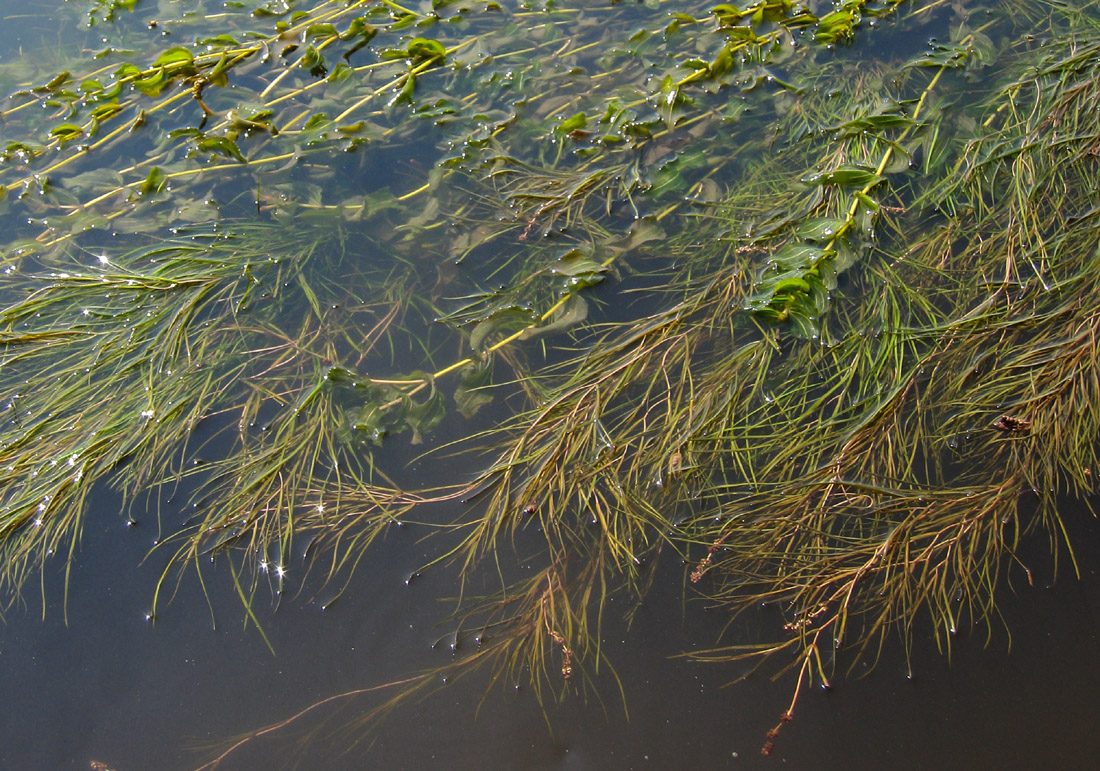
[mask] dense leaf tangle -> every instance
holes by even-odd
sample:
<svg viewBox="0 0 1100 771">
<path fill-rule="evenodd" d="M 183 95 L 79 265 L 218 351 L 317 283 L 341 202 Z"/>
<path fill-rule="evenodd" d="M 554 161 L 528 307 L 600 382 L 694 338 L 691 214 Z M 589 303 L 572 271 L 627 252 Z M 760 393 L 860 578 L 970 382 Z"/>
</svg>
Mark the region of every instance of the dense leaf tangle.
<svg viewBox="0 0 1100 771">
<path fill-rule="evenodd" d="M 591 680 L 601 656 L 596 630 L 610 595 L 641 598 L 663 554 L 683 560 L 689 585 L 734 614 L 763 601 L 783 611 L 773 638 L 696 654 L 700 659 L 783 658 L 802 686 L 876 651 L 887 633 L 930 624 L 940 642 L 994 613 L 994 592 L 1022 537 L 1039 526 L 1059 549 L 1058 495 L 1094 493 L 1098 418 L 1097 289 L 1100 16 L 1096 6 L 1010 0 L 992 5 L 846 0 L 816 10 L 788 0 L 747 3 L 497 3 L 353 1 L 205 9 L 197 0 L 175 19 L 151 19 L 140 3 L 92 3 L 86 21 L 115 36 L 107 48 L 60 70 L 19 72 L 6 110 L 0 177 L 9 227 L 0 262 L 7 284 L 0 316 L 0 393 L 6 413 L 0 446 L 0 603 L 7 604 L 50 555 L 76 548 L 90 485 L 104 479 L 133 498 L 155 490 L 192 501 L 190 511 L 160 513 L 173 567 L 226 558 L 250 617 L 262 587 L 284 588 L 265 568 L 299 559 L 338 586 L 388 527 L 441 499 L 470 501 L 440 556 L 472 574 L 491 556 L 499 564 L 516 538 L 536 536 L 537 569 L 497 595 L 465 601 L 462 626 L 479 630 L 479 651 L 455 662 L 560 690 Z M 424 483 L 403 463 L 421 450 L 458 459 L 454 478 Z M 885 35 L 911 45 L 872 63 L 862 47 Z M 157 592 L 183 574 L 169 569 Z"/>
</svg>

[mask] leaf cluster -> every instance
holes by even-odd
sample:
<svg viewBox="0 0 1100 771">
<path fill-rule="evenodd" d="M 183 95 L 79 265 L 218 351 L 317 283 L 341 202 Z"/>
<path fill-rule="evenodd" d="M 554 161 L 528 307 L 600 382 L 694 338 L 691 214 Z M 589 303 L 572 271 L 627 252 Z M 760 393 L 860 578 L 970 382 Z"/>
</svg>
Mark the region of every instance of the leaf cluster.
<svg viewBox="0 0 1100 771">
<path fill-rule="evenodd" d="M 262 587 L 282 593 L 287 566 L 296 558 L 338 585 L 388 527 L 440 500 L 470 501 L 438 561 L 455 560 L 469 578 L 522 540 L 531 575 L 462 607 L 463 628 L 479 629 L 483 647 L 461 662 L 564 690 L 590 678 L 601 658 L 598 628 L 611 596 L 642 597 L 664 554 L 685 561 L 687 583 L 733 616 L 762 600 L 782 608 L 783 624 L 757 646 L 716 648 L 697 657 L 726 660 L 789 653 L 800 685 L 874 650 L 894 630 L 908 642 L 927 623 L 945 647 L 959 630 L 995 616 L 994 594 L 1023 537 L 1039 528 L 1059 542 L 1058 495 L 1094 493 L 1098 416 L 1096 161 L 1100 35 L 1095 2 L 1074 10 L 1032 1 L 990 18 L 940 4 L 844 1 L 817 12 L 788 0 L 658 7 L 427 4 L 358 0 L 295 10 L 282 2 L 218 13 L 219 34 L 132 55 L 74 78 L 70 70 L 25 84 L 3 116 L 10 138 L 0 168 L 13 228 L 0 260 L 12 289 L 0 310 L 0 387 L 8 417 L 0 439 L 0 589 L 11 598 L 49 555 L 75 549 L 93 482 L 118 484 L 130 498 L 163 489 L 192 506 L 162 517 L 172 567 L 226 558 L 249 617 Z M 890 23 L 899 35 L 939 38 L 921 51 L 869 63 L 859 46 Z M 425 483 L 404 463 L 419 443 L 472 473 Z M 463 439 L 439 447 L 438 435 L 455 426 Z"/>
</svg>

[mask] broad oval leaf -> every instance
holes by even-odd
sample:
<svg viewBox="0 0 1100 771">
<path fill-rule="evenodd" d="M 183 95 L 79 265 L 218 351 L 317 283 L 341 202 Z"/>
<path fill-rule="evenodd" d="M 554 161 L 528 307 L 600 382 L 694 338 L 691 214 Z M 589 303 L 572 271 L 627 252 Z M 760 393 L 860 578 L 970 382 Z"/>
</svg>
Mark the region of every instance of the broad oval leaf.
<svg viewBox="0 0 1100 771">
<path fill-rule="evenodd" d="M 845 187 L 865 188 L 870 187 L 882 180 L 882 176 L 869 169 L 856 166 L 841 166 L 830 170 L 805 176 L 800 180 L 804 184 L 813 186 L 824 185 L 835 185 Z"/>
</svg>

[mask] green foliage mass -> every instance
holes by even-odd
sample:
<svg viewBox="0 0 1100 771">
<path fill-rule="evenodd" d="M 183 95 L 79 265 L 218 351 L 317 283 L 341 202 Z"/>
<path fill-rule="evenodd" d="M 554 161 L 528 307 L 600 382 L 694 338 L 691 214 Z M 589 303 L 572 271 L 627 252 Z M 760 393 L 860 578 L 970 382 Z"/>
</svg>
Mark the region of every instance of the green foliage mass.
<svg viewBox="0 0 1100 771">
<path fill-rule="evenodd" d="M 170 571 L 212 554 L 229 561 L 247 609 L 304 539 L 318 580 L 342 581 L 388 527 L 439 499 L 468 499 L 457 545 L 439 556 L 475 572 L 488 555 L 501 562 L 521 530 L 540 534 L 535 576 L 466 606 L 465 626 L 493 630 L 484 648 L 454 666 L 486 664 L 559 691 L 590 677 L 601 654 L 595 630 L 610 595 L 642 596 L 663 554 L 684 560 L 691 588 L 735 614 L 764 599 L 783 608 L 785 625 L 757 646 L 715 648 L 699 658 L 786 657 L 802 684 L 856 660 L 894 630 L 908 640 L 923 623 L 947 646 L 956 630 L 991 617 L 995 591 L 1024 536 L 1039 527 L 1059 550 L 1058 496 L 1094 493 L 1098 431 L 1097 281 L 1100 18 L 1096 4 L 852 1 L 807 6 L 787 0 L 748 3 L 350 2 L 171 5 L 171 19 L 143 3 L 91 3 L 86 19 L 108 33 L 106 48 L 43 71 L 32 58 L 3 75 L 15 91 L 3 113 L 4 296 L 0 314 L 0 387 L 6 415 L 0 446 L 0 602 L 6 605 L 52 553 L 72 553 L 86 517 L 85 496 L 98 479 L 136 497 L 158 490 L 185 490 L 195 509 L 161 514 Z M 417 451 L 455 459 L 455 477 L 424 483 L 403 462 Z"/>
</svg>

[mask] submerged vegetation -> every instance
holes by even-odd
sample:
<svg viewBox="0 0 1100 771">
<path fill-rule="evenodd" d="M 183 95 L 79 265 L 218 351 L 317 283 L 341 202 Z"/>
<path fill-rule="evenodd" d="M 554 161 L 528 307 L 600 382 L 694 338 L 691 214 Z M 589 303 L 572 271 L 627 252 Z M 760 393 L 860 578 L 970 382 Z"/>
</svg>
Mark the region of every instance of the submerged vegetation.
<svg viewBox="0 0 1100 771">
<path fill-rule="evenodd" d="M 763 660 L 796 670 L 799 689 L 876 652 L 886 635 L 931 628 L 940 642 L 995 615 L 995 591 L 1024 536 L 1038 529 L 1065 555 L 1058 497 L 1094 493 L 1100 418 L 1099 310 L 1100 8 L 1039 0 L 718 4 L 690 2 L 347 2 L 213 4 L 171 3 L 172 20 L 132 2 L 89 3 L 81 19 L 108 47 L 66 62 L 6 64 L 0 176 L 5 221 L 0 312 L 0 608 L 19 600 L 28 577 L 76 549 L 94 483 L 115 485 L 135 504 L 157 501 L 161 550 L 172 556 L 157 595 L 211 558 L 227 561 L 250 618 L 260 593 L 281 590 L 285 565 L 306 552 L 312 580 L 340 586 L 385 530 L 443 498 L 469 501 L 438 555 L 472 575 L 489 561 L 496 572 L 521 532 L 540 536 L 536 570 L 492 597 L 465 600 L 459 612 L 480 646 L 454 666 L 485 666 L 558 693 L 591 676 L 601 656 L 597 628 L 611 594 L 642 598 L 659 556 L 682 560 L 689 590 L 734 615 L 762 601 L 783 609 L 784 625 L 758 644 L 692 654 L 704 660 Z M 424 483 L 407 464 L 422 453 L 453 459 L 454 479 Z"/>
</svg>

